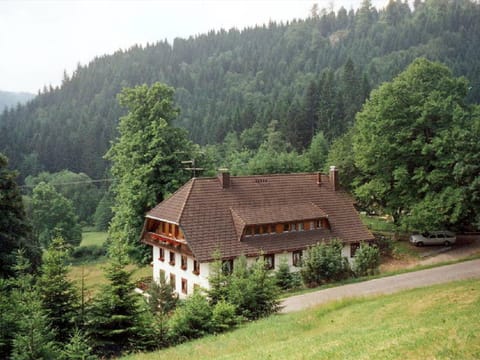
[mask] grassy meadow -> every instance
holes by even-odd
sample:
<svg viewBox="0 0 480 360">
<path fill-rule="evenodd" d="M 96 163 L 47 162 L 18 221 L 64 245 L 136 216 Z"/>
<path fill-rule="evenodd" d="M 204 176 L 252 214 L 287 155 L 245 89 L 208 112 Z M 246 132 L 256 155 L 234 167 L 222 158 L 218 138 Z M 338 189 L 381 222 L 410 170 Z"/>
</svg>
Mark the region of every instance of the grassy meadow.
<svg viewBox="0 0 480 360">
<path fill-rule="evenodd" d="M 470 280 L 412 290 L 392 295 L 348 300 L 332 303 L 296 313 L 276 315 L 269 318 L 245 325 L 234 331 L 216 336 L 211 336 L 175 347 L 152 353 L 131 355 L 121 358 L 125 360 L 187 359 L 193 356 L 198 359 L 356 359 L 480 359 L 480 280 Z"/>
<path fill-rule="evenodd" d="M 87 294 L 91 295 L 100 290 L 103 285 L 107 284 L 107 281 L 104 275 L 104 269 L 107 264 L 107 258 L 102 258 L 97 261 L 91 262 L 87 262 L 83 264 L 73 265 L 70 271 L 70 277 L 77 285 L 79 289 L 81 286 L 82 278 L 83 278 L 85 289 L 87 290 Z M 103 245 L 107 238 L 107 232 L 97 232 L 89 231 L 87 232 L 83 232 L 81 246 L 90 246 L 94 245 L 99 246 Z M 149 266 L 139 267 L 135 265 L 129 265 L 127 268 L 133 272 L 131 279 L 135 281 L 142 278 L 147 277 L 152 275 L 152 268 Z"/>
<path fill-rule="evenodd" d="M 80 244 L 80 246 L 90 246 L 94 245 L 101 246 L 106 240 L 108 235 L 107 232 L 90 231 L 86 232 L 84 231 L 82 234 L 82 240 Z"/>
</svg>

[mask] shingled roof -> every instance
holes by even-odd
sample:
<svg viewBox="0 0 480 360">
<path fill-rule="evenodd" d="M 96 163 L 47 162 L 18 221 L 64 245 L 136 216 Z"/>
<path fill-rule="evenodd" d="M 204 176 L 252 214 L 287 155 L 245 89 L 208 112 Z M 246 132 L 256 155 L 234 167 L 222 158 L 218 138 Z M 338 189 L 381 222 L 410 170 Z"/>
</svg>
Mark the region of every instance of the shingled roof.
<svg viewBox="0 0 480 360">
<path fill-rule="evenodd" d="M 188 245 L 197 260 L 203 262 L 212 260 L 215 251 L 219 250 L 223 258 L 232 258 L 240 255 L 253 256 L 263 253 L 267 254 L 302 249 L 321 241 L 337 238 L 345 242 L 355 242 L 372 240 L 373 236 L 364 226 L 353 206 L 352 199 L 342 190 L 335 190 L 328 176 L 314 173 L 287 174 L 231 177 L 227 186 L 222 186 L 220 178 L 193 178 L 170 197 L 147 213 L 147 217 L 175 223 L 180 225 Z M 325 228 L 306 231 L 295 231 L 276 234 L 267 234 L 255 236 L 242 236 L 243 227 L 247 225 L 287 222 L 328 217 L 330 229 Z"/>
</svg>

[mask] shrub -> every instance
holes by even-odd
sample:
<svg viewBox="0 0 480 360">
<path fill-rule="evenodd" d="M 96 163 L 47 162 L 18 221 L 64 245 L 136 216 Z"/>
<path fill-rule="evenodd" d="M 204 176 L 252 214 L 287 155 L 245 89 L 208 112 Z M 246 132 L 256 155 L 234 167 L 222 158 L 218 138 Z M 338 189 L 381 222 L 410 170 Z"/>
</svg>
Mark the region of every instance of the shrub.
<svg viewBox="0 0 480 360">
<path fill-rule="evenodd" d="M 237 309 L 234 305 L 224 300 L 221 300 L 215 304 L 212 314 L 212 328 L 214 332 L 218 333 L 223 332 L 235 327 L 239 323 L 241 319 L 236 314 Z"/>
<path fill-rule="evenodd" d="M 247 319 L 252 320 L 267 316 L 277 311 L 279 307 L 278 297 L 279 293 L 275 278 L 270 271 L 266 269 L 264 261 L 260 259 L 250 268 L 247 267 L 246 258 L 243 256 L 239 258 L 235 264 L 234 270 L 229 280 L 228 289 L 227 300 L 236 306 L 238 315 L 242 316 Z"/>
<path fill-rule="evenodd" d="M 275 278 L 276 284 L 280 289 L 285 290 L 291 289 L 297 287 L 301 285 L 301 279 L 299 273 L 292 273 L 288 264 L 286 257 L 282 257 L 278 268 L 275 274 Z"/>
<path fill-rule="evenodd" d="M 107 251 L 105 246 L 93 245 L 89 245 L 85 246 L 76 247 L 73 251 L 71 256 L 74 262 L 88 262 L 95 261 L 107 255 Z"/>
<path fill-rule="evenodd" d="M 323 243 L 319 243 L 307 249 L 306 253 L 302 262 L 301 275 L 305 285 L 313 287 L 328 282 L 341 279 L 347 277 L 349 270 L 347 263 L 349 262 L 344 260 L 341 253 L 342 245 L 337 239 L 327 244 Z"/>
<path fill-rule="evenodd" d="M 375 273 L 380 263 L 380 253 L 377 247 L 366 244 L 362 244 L 355 254 L 355 260 L 353 265 L 353 269 L 354 273 L 358 276 L 363 276 L 373 274 Z"/>
<path fill-rule="evenodd" d="M 178 343 L 186 341 L 186 340 L 198 338 L 212 332 L 212 309 L 205 296 L 204 296 L 198 291 L 195 292 L 176 308 L 169 322 L 169 337 L 173 343 Z"/>
</svg>

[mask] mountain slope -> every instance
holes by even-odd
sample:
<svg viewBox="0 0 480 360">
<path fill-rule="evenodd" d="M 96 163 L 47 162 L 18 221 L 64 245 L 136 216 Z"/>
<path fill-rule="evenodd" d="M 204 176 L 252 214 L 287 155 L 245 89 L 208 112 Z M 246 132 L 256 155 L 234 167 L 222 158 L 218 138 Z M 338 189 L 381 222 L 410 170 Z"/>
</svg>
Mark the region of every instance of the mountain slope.
<svg viewBox="0 0 480 360">
<path fill-rule="evenodd" d="M 353 123 L 354 116 L 372 88 L 396 75 L 417 57 L 422 56 L 448 64 L 456 76 L 465 75 L 471 82 L 469 101 L 479 102 L 480 96 L 480 5 L 472 1 L 429 0 L 424 3 L 418 2 L 414 11 L 400 1 L 391 1 L 385 10 L 372 9 L 367 2 L 357 12 L 341 9 L 336 13 L 325 11 L 316 16 L 286 24 L 271 23 L 265 26 L 245 29 L 213 32 L 188 39 L 176 39 L 172 44 L 161 42 L 144 47 L 135 46 L 128 50 L 97 58 L 88 65 L 79 67 L 70 78 L 65 78 L 61 87 L 46 89 L 29 104 L 3 114 L 0 118 L 0 150 L 10 158 L 12 166 L 19 169 L 25 177 L 40 170 L 57 171 L 66 168 L 76 172 L 84 172 L 93 177 L 102 177 L 108 165 L 102 158 L 116 134 L 116 125 L 123 111 L 116 102 L 116 95 L 122 87 L 161 81 L 175 88 L 177 101 L 182 112 L 176 124 L 188 129 L 193 140 L 201 144 L 222 142 L 227 133 L 233 131 L 239 133 L 255 125 L 265 128 L 271 120 L 278 120 L 280 129 L 286 140 L 299 150 L 306 146 L 316 131 L 324 131 L 330 141 L 343 132 Z"/>
</svg>

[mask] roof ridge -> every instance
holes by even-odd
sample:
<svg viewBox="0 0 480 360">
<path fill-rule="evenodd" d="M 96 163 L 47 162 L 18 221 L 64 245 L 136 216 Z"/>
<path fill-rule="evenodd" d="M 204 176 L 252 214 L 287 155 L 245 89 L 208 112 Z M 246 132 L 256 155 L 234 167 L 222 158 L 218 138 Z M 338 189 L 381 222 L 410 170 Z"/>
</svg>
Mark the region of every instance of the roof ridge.
<svg viewBox="0 0 480 360">
<path fill-rule="evenodd" d="M 190 186 L 188 190 L 187 195 L 185 198 L 185 200 L 182 205 L 180 210 L 180 214 L 178 220 L 179 224 L 181 222 L 186 204 L 187 204 L 193 188 L 195 181 L 198 179 L 194 177 L 189 181 L 191 185 Z"/>
</svg>

